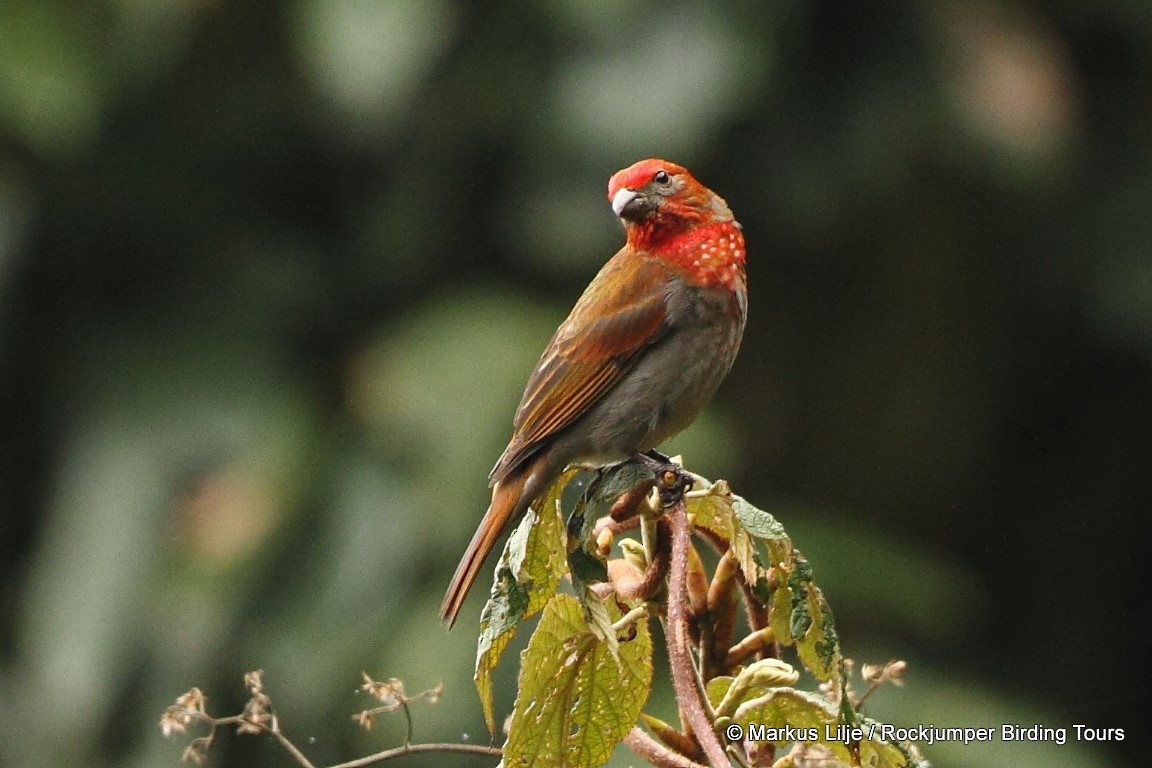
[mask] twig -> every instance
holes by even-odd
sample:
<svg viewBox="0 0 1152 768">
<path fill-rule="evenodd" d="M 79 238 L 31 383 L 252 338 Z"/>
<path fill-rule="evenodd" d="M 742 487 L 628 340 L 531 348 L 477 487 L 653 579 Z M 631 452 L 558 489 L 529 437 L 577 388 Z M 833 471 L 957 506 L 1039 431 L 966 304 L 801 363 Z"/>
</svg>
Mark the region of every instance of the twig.
<svg viewBox="0 0 1152 768">
<path fill-rule="evenodd" d="M 700 764 L 671 750 L 658 742 L 636 725 L 624 738 L 624 742 L 636 755 L 660 768 L 706 768 Z"/>
<path fill-rule="evenodd" d="M 402 699 L 401 704 L 405 717 L 406 723 L 404 745 L 408 745 L 412 742 L 413 730 L 413 720 L 408 701 Z"/>
<path fill-rule="evenodd" d="M 354 760 L 334 765 L 328 768 L 360 768 L 408 754 L 438 752 L 459 753 L 502 757 L 502 748 L 490 746 L 448 743 L 423 743 L 421 744 L 410 744 L 386 750 Z"/>
<path fill-rule="evenodd" d="M 288 739 L 278 729 L 274 730 L 265 728 L 265 730 L 270 733 L 289 754 L 300 763 L 303 768 L 315 768 L 312 762 Z"/>
<path fill-rule="evenodd" d="M 619 620 L 613 624 L 613 631 L 618 634 L 622 631 L 643 618 L 648 617 L 648 609 L 646 604 L 641 604 L 627 613 Z"/>
</svg>

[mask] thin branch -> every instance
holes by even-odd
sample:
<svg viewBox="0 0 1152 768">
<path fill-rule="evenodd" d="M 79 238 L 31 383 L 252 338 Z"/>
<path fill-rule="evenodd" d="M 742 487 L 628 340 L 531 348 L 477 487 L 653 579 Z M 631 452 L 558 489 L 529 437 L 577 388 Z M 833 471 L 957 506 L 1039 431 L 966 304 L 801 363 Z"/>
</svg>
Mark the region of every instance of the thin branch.
<svg viewBox="0 0 1152 768">
<path fill-rule="evenodd" d="M 406 720 L 406 728 L 405 732 L 404 745 L 408 745 L 412 743 L 413 729 L 413 720 L 408 701 L 402 699 L 401 706 L 404 712 Z"/>
<path fill-rule="evenodd" d="M 277 729 L 275 730 L 265 728 L 266 731 L 276 738 L 282 747 L 304 768 L 315 768 L 313 764 L 294 744 Z"/>
<path fill-rule="evenodd" d="M 658 768 L 706 768 L 700 764 L 678 753 L 659 743 L 638 726 L 634 726 L 630 732 L 624 737 L 624 743 L 639 757 L 651 763 Z"/>
<path fill-rule="evenodd" d="M 408 754 L 438 752 L 470 754 L 497 757 L 502 757 L 502 750 L 498 747 L 466 744 L 444 743 L 424 743 L 420 744 L 410 744 L 386 750 L 354 760 L 334 765 L 328 768 L 361 768 Z"/>
<path fill-rule="evenodd" d="M 717 716 L 716 712 L 707 696 L 707 686 L 704 677 L 702 676 L 700 660 L 696 657 L 692 657 L 692 670 L 700 697 L 700 701 L 709 722 L 715 723 Z M 691 655 L 691 649 L 689 645 L 688 650 Z"/>
<path fill-rule="evenodd" d="M 613 624 L 613 631 L 618 634 L 622 631 L 638 621 L 648 616 L 648 609 L 646 604 L 641 604 L 627 613 L 619 620 Z"/>
</svg>

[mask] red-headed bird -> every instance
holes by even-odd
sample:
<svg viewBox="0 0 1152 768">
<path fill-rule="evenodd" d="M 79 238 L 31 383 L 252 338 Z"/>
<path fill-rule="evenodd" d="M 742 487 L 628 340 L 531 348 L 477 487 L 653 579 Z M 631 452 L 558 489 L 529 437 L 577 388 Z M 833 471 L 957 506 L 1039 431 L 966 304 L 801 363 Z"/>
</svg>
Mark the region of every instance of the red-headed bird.
<svg viewBox="0 0 1152 768">
<path fill-rule="evenodd" d="M 519 517 L 570 462 L 610 463 L 652 449 L 690 424 L 714 393 L 735 360 L 746 321 L 747 303 L 745 245 L 741 230 L 724 200 L 698 182 L 685 168 L 661 159 L 646 159 L 616 173 L 608 183 L 608 200 L 625 227 L 628 242 L 597 274 L 548 344 L 529 380 L 515 417 L 512 438 L 491 473 L 492 501 L 455 572 L 441 607 L 441 616 L 451 627 L 484 561 L 510 520 Z"/>
</svg>

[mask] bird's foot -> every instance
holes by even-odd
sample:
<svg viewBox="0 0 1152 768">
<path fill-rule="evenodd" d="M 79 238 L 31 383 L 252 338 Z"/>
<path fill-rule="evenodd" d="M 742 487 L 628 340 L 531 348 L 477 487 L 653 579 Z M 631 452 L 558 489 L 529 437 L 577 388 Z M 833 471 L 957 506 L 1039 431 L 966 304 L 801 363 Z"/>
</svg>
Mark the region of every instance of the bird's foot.
<svg viewBox="0 0 1152 768">
<path fill-rule="evenodd" d="M 655 449 L 651 449 L 643 453 L 644 456 L 665 465 L 674 464 L 671 457 Z"/>
<path fill-rule="evenodd" d="M 653 473 L 660 499 L 661 507 L 666 509 L 671 507 L 683 498 L 683 494 L 692 488 L 693 484 L 692 476 L 677 464 L 673 463 L 669 457 L 654 450 L 636 454 L 632 457 L 636 462 Z"/>
</svg>

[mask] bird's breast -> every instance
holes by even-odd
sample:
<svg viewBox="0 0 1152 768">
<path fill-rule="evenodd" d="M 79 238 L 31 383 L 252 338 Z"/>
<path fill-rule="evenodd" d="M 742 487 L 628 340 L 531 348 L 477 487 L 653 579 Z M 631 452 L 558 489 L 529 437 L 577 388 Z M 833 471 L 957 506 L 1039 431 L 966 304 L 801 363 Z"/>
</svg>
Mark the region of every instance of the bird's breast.
<svg viewBox="0 0 1152 768">
<path fill-rule="evenodd" d="M 661 259 L 682 274 L 691 282 L 702 287 L 720 287 L 732 291 L 743 290 L 746 284 L 745 269 L 746 250 L 743 234 L 734 219 L 697 227 L 681 233 L 651 249 L 652 256 Z"/>
</svg>

